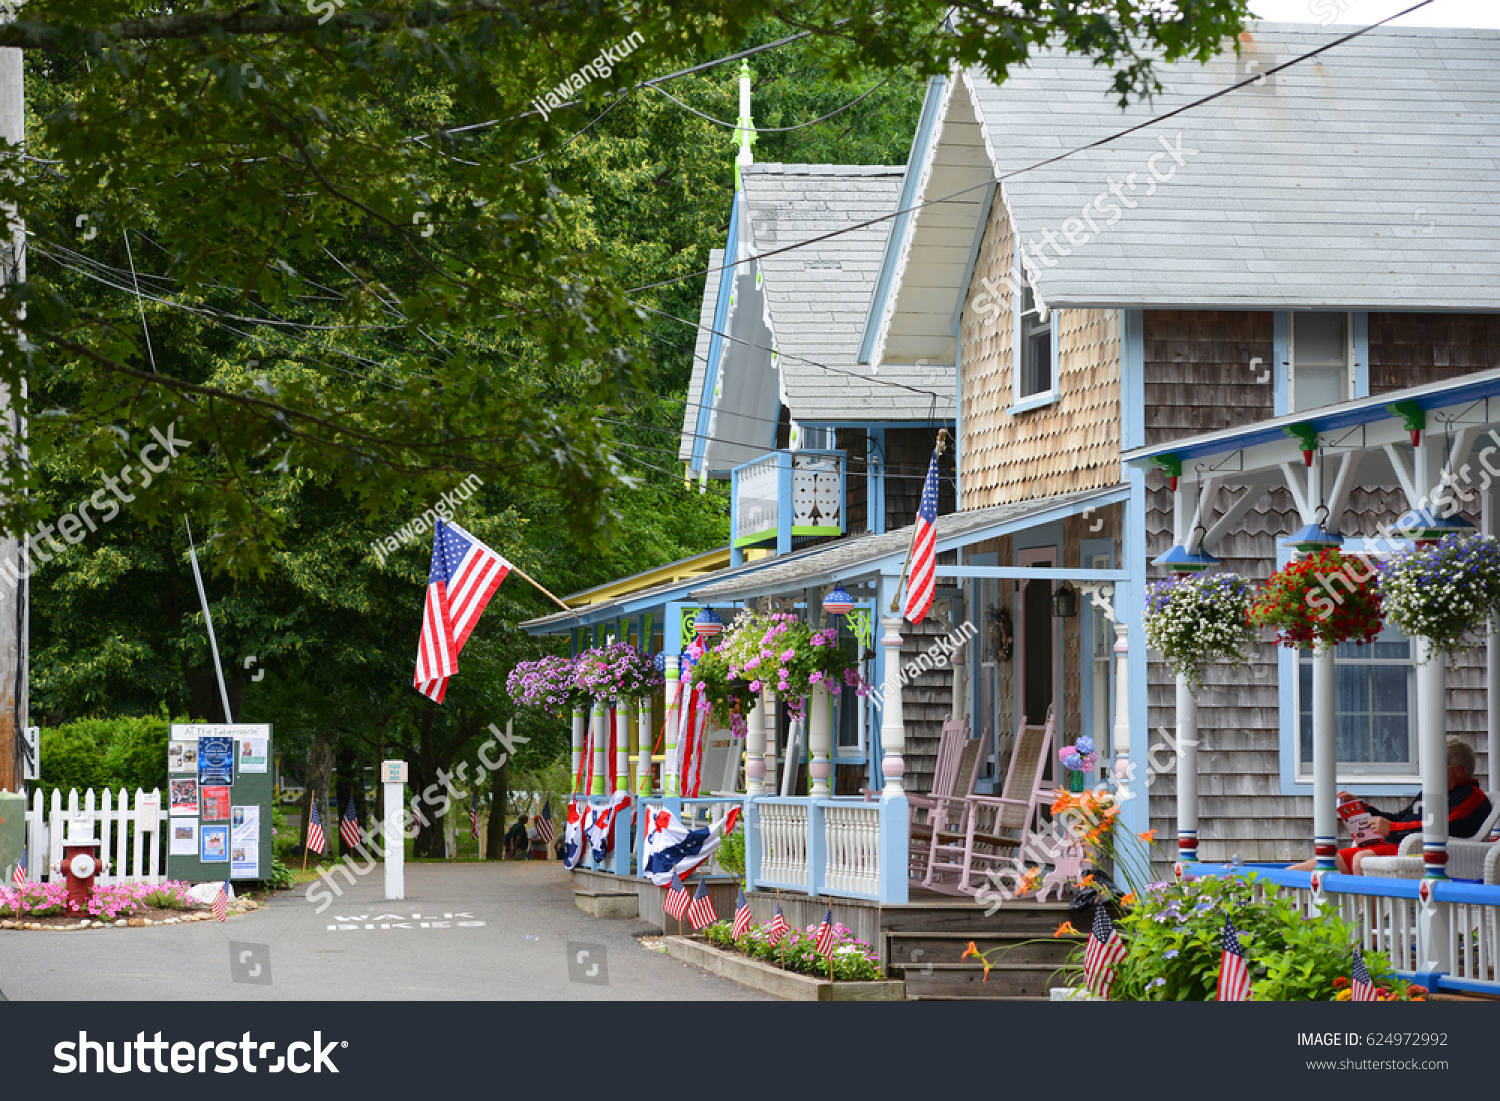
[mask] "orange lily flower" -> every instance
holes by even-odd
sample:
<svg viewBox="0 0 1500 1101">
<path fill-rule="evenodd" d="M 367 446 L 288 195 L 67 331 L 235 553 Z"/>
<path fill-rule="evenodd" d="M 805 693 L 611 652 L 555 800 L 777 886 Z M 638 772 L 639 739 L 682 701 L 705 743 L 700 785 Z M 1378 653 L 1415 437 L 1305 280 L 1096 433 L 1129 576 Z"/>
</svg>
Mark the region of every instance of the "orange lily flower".
<svg viewBox="0 0 1500 1101">
<path fill-rule="evenodd" d="M 1129 892 L 1121 898 L 1122 905 L 1129 906 L 1134 905 L 1136 901 L 1136 896 L 1135 892 Z"/>
<path fill-rule="evenodd" d="M 974 941 L 969 941 L 965 951 L 961 957 L 961 961 L 968 958 L 972 955 L 978 958 L 982 964 L 984 969 L 983 982 L 988 982 L 988 974 L 991 969 L 991 965 L 984 953 L 981 952 Z"/>
<path fill-rule="evenodd" d="M 1079 882 L 1080 889 L 1086 887 L 1094 885 L 1096 881 L 1094 875 L 1091 873 L 1084 876 Z"/>
<path fill-rule="evenodd" d="M 1149 844 L 1154 842 L 1158 831 L 1155 829 L 1150 829 L 1138 835 L 1141 841 Z"/>
<path fill-rule="evenodd" d="M 1079 934 L 1070 921 L 1064 921 L 1053 934 L 1056 939 L 1063 936 L 1075 936 Z"/>
</svg>

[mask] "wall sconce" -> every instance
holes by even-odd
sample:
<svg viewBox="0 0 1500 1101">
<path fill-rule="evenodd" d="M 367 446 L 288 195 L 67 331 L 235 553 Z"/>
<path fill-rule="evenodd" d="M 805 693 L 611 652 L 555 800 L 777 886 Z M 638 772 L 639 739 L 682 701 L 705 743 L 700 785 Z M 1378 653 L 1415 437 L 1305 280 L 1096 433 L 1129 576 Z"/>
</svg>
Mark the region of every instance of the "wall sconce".
<svg viewBox="0 0 1500 1101">
<path fill-rule="evenodd" d="M 1053 606 L 1055 618 L 1072 618 L 1077 616 L 1078 610 L 1078 592 L 1065 581 L 1053 593 Z"/>
</svg>

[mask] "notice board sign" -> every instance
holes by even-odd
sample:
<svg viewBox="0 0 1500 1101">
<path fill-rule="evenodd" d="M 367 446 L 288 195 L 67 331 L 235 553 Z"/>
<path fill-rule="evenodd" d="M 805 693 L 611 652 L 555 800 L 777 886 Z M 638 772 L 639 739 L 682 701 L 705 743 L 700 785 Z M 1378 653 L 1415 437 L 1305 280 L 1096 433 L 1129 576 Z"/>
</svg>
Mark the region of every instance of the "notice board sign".
<svg viewBox="0 0 1500 1101">
<path fill-rule="evenodd" d="M 266 879 L 270 876 L 273 851 L 271 833 L 273 775 L 267 763 L 272 759 L 272 732 L 270 724 L 170 724 L 168 762 L 170 800 L 168 830 L 167 877 L 195 882 Z"/>
</svg>

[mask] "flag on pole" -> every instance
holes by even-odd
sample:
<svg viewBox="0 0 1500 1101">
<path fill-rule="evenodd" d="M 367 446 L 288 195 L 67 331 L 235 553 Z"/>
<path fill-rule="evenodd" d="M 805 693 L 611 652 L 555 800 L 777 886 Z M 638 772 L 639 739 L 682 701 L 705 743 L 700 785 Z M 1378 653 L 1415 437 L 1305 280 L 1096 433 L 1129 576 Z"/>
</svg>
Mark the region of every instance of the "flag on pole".
<svg viewBox="0 0 1500 1101">
<path fill-rule="evenodd" d="M 24 885 L 27 881 L 27 859 L 24 851 L 14 867 L 12 875 L 13 883 L 18 887 Z"/>
<path fill-rule="evenodd" d="M 826 910 L 822 924 L 818 928 L 816 934 L 816 951 L 825 957 L 830 956 L 834 945 L 835 935 L 834 924 L 830 906 Z"/>
<path fill-rule="evenodd" d="M 733 921 L 732 936 L 736 939 L 746 934 L 753 924 L 752 915 L 742 888 L 738 895 L 737 905 Z"/>
<path fill-rule="evenodd" d="M 698 888 L 687 911 L 688 918 L 695 930 L 700 930 L 718 918 L 709 893 L 706 880 L 700 880 Z"/>
<path fill-rule="evenodd" d="M 917 515 L 908 574 L 907 595 L 904 610 L 904 617 L 914 624 L 921 623 L 932 603 L 935 592 L 936 545 L 935 532 L 938 504 L 938 453 L 935 448 L 926 477 Z"/>
<path fill-rule="evenodd" d="M 307 833 L 307 847 L 309 851 L 315 851 L 321 854 L 326 851 L 326 840 L 316 803 L 316 796 L 310 801 L 311 809 L 311 815 Z"/>
<path fill-rule="evenodd" d="M 542 812 L 536 823 L 537 836 L 546 846 L 551 846 L 555 835 L 549 799 L 544 805 Z"/>
<path fill-rule="evenodd" d="M 1230 918 L 1226 915 L 1223 937 L 1221 965 L 1216 999 L 1221 1002 L 1250 1000 L 1251 985 L 1243 950 L 1238 933 Z"/>
<path fill-rule="evenodd" d="M 435 521 L 433 550 L 413 685 L 427 697 L 441 704 L 449 678 L 458 672 L 458 656 L 496 589 L 512 569 L 511 563 L 456 524 L 440 519 Z"/>
<path fill-rule="evenodd" d="M 479 836 L 479 820 L 475 798 L 471 796 L 471 805 L 469 811 L 469 819 L 471 830 L 471 837 L 477 840 Z"/>
<path fill-rule="evenodd" d="M 790 931 L 790 927 L 785 918 L 778 899 L 773 919 L 769 927 L 768 934 L 770 943 L 774 946 Z"/>
<path fill-rule="evenodd" d="M 1110 919 L 1103 904 L 1098 902 L 1095 906 L 1093 922 L 1087 943 L 1084 969 L 1085 981 L 1088 988 L 1107 1000 L 1116 965 L 1126 954 L 1125 944 Z"/>
<path fill-rule="evenodd" d="M 1352 970 L 1351 1001 L 1377 1001 L 1376 988 L 1370 977 L 1360 949 L 1357 946 L 1354 950 L 1354 961 Z"/>
<path fill-rule="evenodd" d="M 683 920 L 691 904 L 691 899 L 686 890 L 685 885 L 680 877 L 673 875 L 670 889 L 664 901 L 664 909 L 680 922 Z"/>
<path fill-rule="evenodd" d="M 353 793 L 351 792 L 347 806 L 340 820 L 340 836 L 345 848 L 354 848 L 360 845 L 362 838 L 362 831 L 358 821 Z"/>
<path fill-rule="evenodd" d="M 227 877 L 211 905 L 212 911 L 219 922 L 223 922 L 226 920 L 229 904 L 230 881 Z"/>
</svg>

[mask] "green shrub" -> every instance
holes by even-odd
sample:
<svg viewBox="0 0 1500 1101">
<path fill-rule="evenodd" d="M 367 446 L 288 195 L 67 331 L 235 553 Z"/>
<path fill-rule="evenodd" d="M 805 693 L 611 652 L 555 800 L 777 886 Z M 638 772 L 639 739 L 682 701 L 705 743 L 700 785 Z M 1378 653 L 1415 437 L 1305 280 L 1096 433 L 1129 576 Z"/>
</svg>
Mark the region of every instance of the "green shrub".
<svg viewBox="0 0 1500 1101">
<path fill-rule="evenodd" d="M 94 790 L 96 794 L 107 788 L 117 793 L 122 787 L 133 796 L 136 790 L 167 789 L 167 747 L 170 719 L 165 715 L 84 719 L 41 731 L 41 774 L 36 786 L 49 801 L 53 790 Z"/>
<path fill-rule="evenodd" d="M 743 879 L 745 872 L 745 837 L 743 825 L 737 824 L 735 829 L 723 837 L 715 856 L 721 868 L 738 879 Z"/>
</svg>

